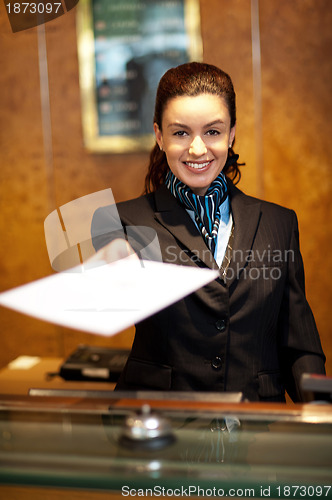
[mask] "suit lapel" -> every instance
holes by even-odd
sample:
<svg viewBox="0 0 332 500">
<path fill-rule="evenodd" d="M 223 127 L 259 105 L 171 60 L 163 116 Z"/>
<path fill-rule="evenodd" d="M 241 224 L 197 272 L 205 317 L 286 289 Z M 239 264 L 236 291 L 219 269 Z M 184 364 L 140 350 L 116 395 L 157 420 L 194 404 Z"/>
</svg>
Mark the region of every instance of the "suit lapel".
<svg viewBox="0 0 332 500">
<path fill-rule="evenodd" d="M 230 285 L 238 278 L 243 268 L 247 263 L 248 252 L 252 249 L 254 240 L 261 214 L 261 202 L 254 198 L 247 196 L 234 186 L 233 184 L 229 183 L 229 189 L 231 202 L 231 206 L 234 226 L 234 236 L 232 258 L 227 275 L 227 284 Z"/>
<path fill-rule="evenodd" d="M 194 262 L 198 258 L 210 268 L 218 270 L 218 266 L 211 252 L 205 243 L 202 236 L 194 223 L 184 208 L 182 208 L 174 197 L 164 185 L 160 189 L 155 192 L 156 211 L 155 214 L 156 219 L 180 242 L 195 256 Z"/>
<path fill-rule="evenodd" d="M 179 204 L 175 198 L 164 185 L 160 189 L 155 192 L 155 200 L 156 206 L 155 217 L 167 230 L 193 254 L 199 258 L 207 267 L 218 270 L 218 266 L 195 224 L 187 213 Z M 247 262 L 248 252 L 251 250 L 261 214 L 261 204 L 259 200 L 247 196 L 229 182 L 229 190 L 234 227 L 234 236 L 232 258 L 227 275 L 227 285 L 230 285 L 239 275 Z"/>
</svg>

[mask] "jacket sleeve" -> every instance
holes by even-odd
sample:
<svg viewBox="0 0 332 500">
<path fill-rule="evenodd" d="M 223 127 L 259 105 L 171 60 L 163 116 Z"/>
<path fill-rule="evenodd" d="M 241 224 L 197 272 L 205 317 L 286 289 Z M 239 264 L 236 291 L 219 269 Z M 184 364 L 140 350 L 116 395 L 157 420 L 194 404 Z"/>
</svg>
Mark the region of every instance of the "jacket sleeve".
<svg viewBox="0 0 332 500">
<path fill-rule="evenodd" d="M 305 287 L 304 268 L 299 246 L 299 239 L 298 222 L 295 212 L 293 212 L 293 219 L 290 250 L 287 254 L 287 261 L 288 271 L 279 318 L 279 330 L 281 341 L 280 361 L 286 390 L 294 402 L 302 401 L 304 397 L 301 393 L 300 384 L 302 373 L 308 373 L 325 374 L 325 359 L 314 317 L 306 298 Z"/>
</svg>

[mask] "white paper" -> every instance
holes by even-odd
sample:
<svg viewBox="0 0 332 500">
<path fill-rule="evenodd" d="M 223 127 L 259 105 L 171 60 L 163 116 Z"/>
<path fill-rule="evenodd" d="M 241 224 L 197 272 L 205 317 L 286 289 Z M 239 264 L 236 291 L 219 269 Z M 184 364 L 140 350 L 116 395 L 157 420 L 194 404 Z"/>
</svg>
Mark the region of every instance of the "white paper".
<svg viewBox="0 0 332 500">
<path fill-rule="evenodd" d="M 219 271 L 181 266 L 150 261 L 140 261 L 128 258 L 115 262 L 88 269 L 76 268 L 76 272 L 65 272 L 56 274 L 0 294 L 0 304 L 4 306 L 43 320 L 63 326 L 99 335 L 111 336 L 148 317 L 205 285 L 219 276 Z"/>
</svg>

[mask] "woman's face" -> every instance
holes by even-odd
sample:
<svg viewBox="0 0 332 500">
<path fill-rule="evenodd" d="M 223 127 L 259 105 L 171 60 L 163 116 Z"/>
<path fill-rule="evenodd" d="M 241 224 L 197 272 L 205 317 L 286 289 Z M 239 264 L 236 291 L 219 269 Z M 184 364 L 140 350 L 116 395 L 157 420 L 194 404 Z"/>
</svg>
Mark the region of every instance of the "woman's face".
<svg viewBox="0 0 332 500">
<path fill-rule="evenodd" d="M 230 128 L 230 117 L 227 107 L 223 98 L 210 94 L 201 94 L 193 97 L 181 96 L 170 99 L 165 108 L 162 119 L 162 130 L 155 122 L 154 127 L 157 142 L 166 154 L 168 164 L 173 174 L 185 184 L 189 186 L 195 194 L 204 195 L 210 185 L 223 169 L 227 160 L 228 150 L 234 139 L 236 127 Z"/>
</svg>

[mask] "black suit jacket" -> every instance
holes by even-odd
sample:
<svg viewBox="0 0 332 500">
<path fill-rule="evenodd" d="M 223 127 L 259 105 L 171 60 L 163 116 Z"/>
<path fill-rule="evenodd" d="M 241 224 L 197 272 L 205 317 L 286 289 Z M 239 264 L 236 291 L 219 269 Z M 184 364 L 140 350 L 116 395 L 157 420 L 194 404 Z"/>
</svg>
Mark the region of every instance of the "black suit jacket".
<svg viewBox="0 0 332 500">
<path fill-rule="evenodd" d="M 302 400 L 299 385 L 300 377 L 303 372 L 323 374 L 325 361 L 314 319 L 305 297 L 304 274 L 302 259 L 300 254 L 297 218 L 294 211 L 247 196 L 229 182 L 230 201 L 234 224 L 234 239 L 232 257 L 225 282 L 221 277 L 180 301 L 136 325 L 136 333 L 130 357 L 116 388 L 135 390 L 154 390 L 241 391 L 248 400 L 285 401 L 285 388 L 294 401 Z M 154 193 L 117 205 L 122 227 L 118 224 L 115 206 L 103 207 L 95 212 L 92 224 L 93 245 L 97 250 L 119 235 L 123 237 L 124 227 L 130 243 L 143 258 L 159 259 L 176 264 L 214 268 L 218 267 L 194 223 L 167 188 L 163 186 Z"/>
</svg>

